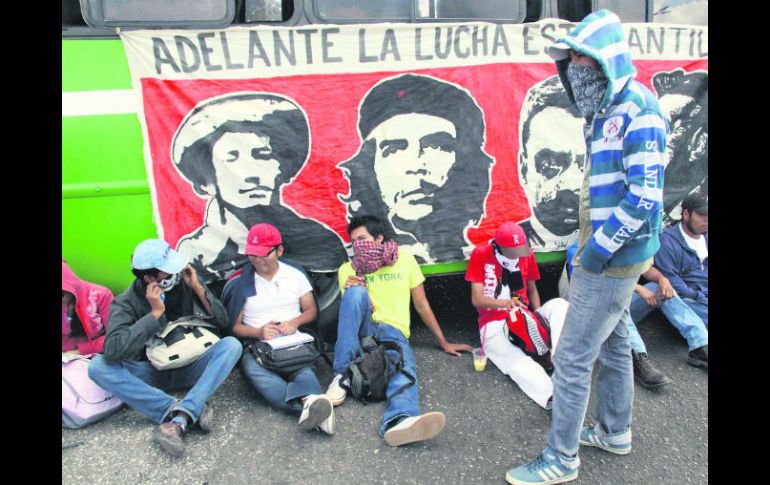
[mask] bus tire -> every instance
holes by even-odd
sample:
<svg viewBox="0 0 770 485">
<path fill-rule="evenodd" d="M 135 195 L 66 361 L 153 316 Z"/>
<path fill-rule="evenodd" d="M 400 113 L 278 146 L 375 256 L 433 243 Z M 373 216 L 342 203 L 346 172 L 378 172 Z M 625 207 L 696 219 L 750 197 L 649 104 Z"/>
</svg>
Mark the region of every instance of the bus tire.
<svg viewBox="0 0 770 485">
<path fill-rule="evenodd" d="M 337 327 L 341 294 L 338 284 L 337 271 L 333 272 L 310 272 L 309 276 L 313 287 L 319 312 L 318 318 L 316 324 L 319 335 L 323 343 L 329 343 L 333 344 L 336 340 L 337 334 Z"/>
</svg>

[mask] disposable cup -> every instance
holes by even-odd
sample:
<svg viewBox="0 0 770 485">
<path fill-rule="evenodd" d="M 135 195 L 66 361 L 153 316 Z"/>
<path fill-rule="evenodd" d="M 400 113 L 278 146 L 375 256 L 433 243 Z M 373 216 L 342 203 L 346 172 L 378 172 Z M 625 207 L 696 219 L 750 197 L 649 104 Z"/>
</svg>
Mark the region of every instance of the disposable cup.
<svg viewBox="0 0 770 485">
<path fill-rule="evenodd" d="M 474 369 L 479 372 L 484 370 L 486 366 L 487 360 L 487 355 L 482 353 L 482 348 L 474 348 L 472 352 L 473 358 Z"/>
</svg>

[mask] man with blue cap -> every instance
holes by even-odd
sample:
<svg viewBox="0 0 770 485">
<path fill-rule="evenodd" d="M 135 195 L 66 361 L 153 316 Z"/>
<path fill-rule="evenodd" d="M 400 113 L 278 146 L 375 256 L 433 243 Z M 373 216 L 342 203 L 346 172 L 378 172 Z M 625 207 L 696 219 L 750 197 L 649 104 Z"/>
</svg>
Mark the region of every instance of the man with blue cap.
<svg viewBox="0 0 770 485">
<path fill-rule="evenodd" d="M 584 129 L 587 157 L 584 179 L 579 199 L 578 250 L 572 261 L 574 269 L 570 283 L 569 306 L 554 360 L 552 422 L 545 449 L 533 462 L 507 471 L 506 480 L 513 484 L 552 484 L 577 480 L 580 461 L 578 454 L 579 445 L 596 447 L 616 455 L 631 453 L 631 420 L 634 391 L 632 358 L 628 326 L 630 300 L 639 276 L 650 268 L 660 244 L 664 164 L 668 125 L 655 96 L 638 81 L 620 19 L 609 10 L 600 10 L 586 17 L 567 35 L 548 47 L 547 52 L 554 60 L 566 93 L 586 121 Z M 601 365 L 597 377 L 597 413 L 595 426 L 583 426 L 590 394 L 592 372 L 597 359 Z"/>
<path fill-rule="evenodd" d="M 201 281 L 185 256 L 175 251 L 162 239 L 150 239 L 138 244 L 132 256 L 132 271 L 136 278 L 130 286 L 112 302 L 110 313 L 110 322 L 104 344 L 104 354 L 95 356 L 89 368 L 89 377 L 100 386 L 114 394 L 131 407 L 159 424 L 152 436 L 167 453 L 180 457 L 185 451 L 184 435 L 196 422 L 203 431 L 210 431 L 213 418 L 212 408 L 206 402 L 228 375 L 241 356 L 243 346 L 232 336 L 224 337 L 209 347 L 195 360 L 187 365 L 159 370 L 148 361 L 145 350 L 148 343 L 170 323 L 182 318 L 196 317 L 204 320 L 221 330 L 227 329 L 227 318 L 224 306 Z M 180 401 L 169 395 L 167 391 L 191 388 Z"/>
</svg>

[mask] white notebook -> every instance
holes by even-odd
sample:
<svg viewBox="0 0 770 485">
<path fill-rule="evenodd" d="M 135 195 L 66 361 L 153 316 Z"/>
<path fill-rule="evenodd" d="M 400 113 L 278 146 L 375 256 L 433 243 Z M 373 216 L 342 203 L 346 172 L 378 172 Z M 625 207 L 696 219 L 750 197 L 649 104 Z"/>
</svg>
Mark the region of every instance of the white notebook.
<svg viewBox="0 0 770 485">
<path fill-rule="evenodd" d="M 281 349 L 290 347 L 308 342 L 312 342 L 313 338 L 311 335 L 303 332 L 295 331 L 294 333 L 277 337 L 270 340 L 264 341 L 267 343 L 274 349 Z"/>
</svg>

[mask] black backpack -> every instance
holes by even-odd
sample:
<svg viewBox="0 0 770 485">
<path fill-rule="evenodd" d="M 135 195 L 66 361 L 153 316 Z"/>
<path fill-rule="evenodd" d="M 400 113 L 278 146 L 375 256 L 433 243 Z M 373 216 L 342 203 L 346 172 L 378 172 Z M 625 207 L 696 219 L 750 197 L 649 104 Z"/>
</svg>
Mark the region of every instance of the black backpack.
<svg viewBox="0 0 770 485">
<path fill-rule="evenodd" d="M 380 343 L 372 337 L 368 336 L 361 339 L 359 350 L 359 356 L 353 360 L 341 381 L 349 380 L 349 385 L 340 383 L 341 387 L 365 404 L 369 401 L 380 401 L 386 399 L 389 376 L 388 371 L 388 360 L 386 350 L 398 351 L 399 358 L 395 371 L 400 372 L 411 381 L 404 385 L 395 392 L 393 396 L 397 395 L 416 382 L 416 378 L 404 369 L 403 351 L 398 343 L 386 341 Z"/>
</svg>

